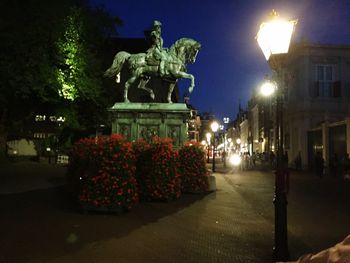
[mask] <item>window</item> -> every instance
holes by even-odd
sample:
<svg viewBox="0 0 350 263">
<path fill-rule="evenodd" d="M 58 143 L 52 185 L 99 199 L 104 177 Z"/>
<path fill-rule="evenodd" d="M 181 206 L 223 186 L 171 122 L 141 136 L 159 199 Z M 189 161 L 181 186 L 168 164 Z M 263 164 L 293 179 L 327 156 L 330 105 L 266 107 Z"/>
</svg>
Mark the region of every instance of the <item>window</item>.
<svg viewBox="0 0 350 263">
<path fill-rule="evenodd" d="M 335 81 L 335 71 L 336 65 L 326 64 L 318 64 L 317 66 L 316 64 L 316 69 L 315 84 L 313 92 L 310 95 L 313 97 L 341 97 L 340 81 Z"/>
</svg>

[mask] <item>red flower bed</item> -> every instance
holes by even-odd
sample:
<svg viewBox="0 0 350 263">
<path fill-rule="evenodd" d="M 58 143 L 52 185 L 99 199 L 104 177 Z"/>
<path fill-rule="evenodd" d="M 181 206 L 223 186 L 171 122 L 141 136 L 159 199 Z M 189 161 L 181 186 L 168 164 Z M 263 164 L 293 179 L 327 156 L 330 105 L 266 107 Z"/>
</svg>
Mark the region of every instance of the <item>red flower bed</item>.
<svg viewBox="0 0 350 263">
<path fill-rule="evenodd" d="M 140 158 L 142 154 L 143 155 L 145 151 L 149 150 L 150 148 L 150 144 L 143 139 L 139 139 L 132 143 L 132 147 L 136 157 L 137 162 Z"/>
<path fill-rule="evenodd" d="M 203 193 L 208 191 L 209 187 L 208 182 L 209 176 L 208 172 L 206 168 L 206 162 L 205 158 L 206 154 L 201 145 L 197 143 L 186 144 L 186 145 L 179 149 L 177 170 L 181 179 L 181 187 L 183 192 L 198 193 Z"/>
<path fill-rule="evenodd" d="M 181 192 L 203 193 L 208 191 L 208 175 L 205 162 L 205 153 L 198 144 L 183 146 L 178 153 L 174 150 L 170 139 L 161 139 L 157 138 L 150 144 L 143 140 L 139 140 L 133 143 L 128 143 L 121 135 L 113 135 L 109 137 L 89 138 L 78 141 L 73 147 L 70 158 L 70 163 L 68 169 L 68 178 L 80 203 L 83 207 L 96 208 L 103 211 L 123 209 L 130 209 L 138 202 L 139 196 L 144 200 L 169 201 L 180 197 Z"/>
<path fill-rule="evenodd" d="M 138 198 L 137 183 L 135 178 L 136 164 L 136 158 L 130 143 L 127 143 L 123 137 L 119 135 L 113 135 L 109 137 L 90 138 L 81 140 L 74 145 L 71 155 L 71 161 L 68 170 L 70 181 L 76 184 L 79 180 L 79 187 L 75 187 L 77 194 L 82 205 L 87 205 L 99 207 L 113 208 L 118 207 L 129 209 L 138 202 Z"/>
<path fill-rule="evenodd" d="M 155 138 L 153 142 L 149 146 L 145 146 L 143 151 L 140 152 L 137 164 L 136 176 L 139 184 L 140 197 L 145 200 L 168 201 L 176 199 L 180 197 L 181 193 L 180 181 L 176 171 L 176 166 L 177 152 L 173 149 L 172 144 L 170 139 L 165 139 Z"/>
</svg>

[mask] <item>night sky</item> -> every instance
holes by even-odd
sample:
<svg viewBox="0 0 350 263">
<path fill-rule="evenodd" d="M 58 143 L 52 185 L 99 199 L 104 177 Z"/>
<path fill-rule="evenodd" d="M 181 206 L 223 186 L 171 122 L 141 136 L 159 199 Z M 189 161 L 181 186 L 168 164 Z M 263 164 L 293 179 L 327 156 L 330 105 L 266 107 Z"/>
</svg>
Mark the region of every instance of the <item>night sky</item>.
<svg viewBox="0 0 350 263">
<path fill-rule="evenodd" d="M 243 1 L 237 0 L 135 0 L 91 0 L 93 5 L 102 6 L 112 14 L 121 18 L 124 24 L 118 31 L 119 37 L 144 37 L 143 31 L 151 26 L 154 20 L 162 21 L 162 34 L 164 41 L 164 47 L 169 47 L 178 39 L 184 37 L 192 38 L 202 43 L 202 48 L 197 57 L 196 63 L 188 66 L 188 72 L 194 74 L 196 81 L 196 86 L 191 96 L 190 103 L 202 112 L 211 111 L 219 118 L 226 116 L 233 118 L 237 112 L 239 100 L 244 108 L 254 88 L 260 84 L 265 74 L 270 74 L 270 70 L 255 39 L 260 24 L 274 8 L 281 16 L 290 19 L 299 19 L 292 41 L 297 41 L 302 38 L 312 43 L 335 44 L 350 44 L 350 0 L 247 0 Z M 189 80 L 180 80 L 180 87 L 181 94 L 188 88 Z"/>
</svg>

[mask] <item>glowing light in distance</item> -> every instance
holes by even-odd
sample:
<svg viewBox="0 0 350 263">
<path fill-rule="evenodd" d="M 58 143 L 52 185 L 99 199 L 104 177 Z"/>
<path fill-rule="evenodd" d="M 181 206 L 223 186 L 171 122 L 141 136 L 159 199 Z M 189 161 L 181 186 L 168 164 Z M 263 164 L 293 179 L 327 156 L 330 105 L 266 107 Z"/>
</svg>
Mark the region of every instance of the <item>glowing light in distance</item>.
<svg viewBox="0 0 350 263">
<path fill-rule="evenodd" d="M 275 91 L 276 90 L 276 86 L 273 82 L 269 81 L 267 81 L 263 83 L 260 88 L 260 92 L 262 95 L 267 97 L 272 95 Z"/>
<path fill-rule="evenodd" d="M 211 129 L 214 133 L 217 132 L 219 128 L 219 124 L 215 121 L 211 123 Z"/>
<path fill-rule="evenodd" d="M 234 166 L 236 166 L 240 165 L 241 161 L 241 159 L 239 155 L 237 154 L 233 154 L 232 156 L 231 154 L 229 161 L 230 159 L 230 163 Z"/>
</svg>

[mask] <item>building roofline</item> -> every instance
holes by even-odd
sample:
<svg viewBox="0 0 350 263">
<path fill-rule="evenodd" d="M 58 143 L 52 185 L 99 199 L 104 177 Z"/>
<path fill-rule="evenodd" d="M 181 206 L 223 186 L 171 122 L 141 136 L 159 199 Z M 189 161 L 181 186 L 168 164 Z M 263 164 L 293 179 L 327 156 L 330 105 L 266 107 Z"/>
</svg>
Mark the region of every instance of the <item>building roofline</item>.
<svg viewBox="0 0 350 263">
<path fill-rule="evenodd" d="M 295 43 L 291 45 L 291 48 L 330 48 L 335 49 L 333 48 L 346 49 L 350 49 L 350 44 L 339 44 L 321 43 L 303 42 L 298 42 L 300 43 Z"/>
</svg>

